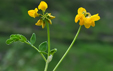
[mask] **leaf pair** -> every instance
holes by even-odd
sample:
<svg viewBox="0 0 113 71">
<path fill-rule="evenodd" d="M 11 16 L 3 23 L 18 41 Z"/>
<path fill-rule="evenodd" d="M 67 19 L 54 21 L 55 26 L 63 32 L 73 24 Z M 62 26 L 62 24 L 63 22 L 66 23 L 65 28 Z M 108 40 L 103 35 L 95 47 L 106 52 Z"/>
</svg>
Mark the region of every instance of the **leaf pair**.
<svg viewBox="0 0 113 71">
<path fill-rule="evenodd" d="M 47 41 L 42 42 L 39 46 L 39 50 L 42 52 L 46 51 L 47 49 Z M 33 33 L 30 39 L 30 43 L 33 45 L 36 41 L 36 37 L 35 33 Z"/>
<path fill-rule="evenodd" d="M 25 42 L 29 42 L 30 45 L 33 45 L 36 41 L 36 37 L 35 33 L 33 33 L 30 39 L 30 41 L 27 41 L 27 38 L 24 36 L 20 34 L 12 34 L 9 39 L 6 40 L 6 43 L 9 44 L 10 44 L 17 41 Z M 40 53 L 47 54 L 45 51 L 46 51 L 48 46 L 46 45 L 48 45 L 47 42 L 48 41 L 46 41 L 42 42 L 39 46 L 39 50 L 42 52 Z M 54 49 L 52 49 L 49 53 L 53 55 L 57 50 L 56 48 Z"/>
<path fill-rule="evenodd" d="M 39 50 L 43 53 L 45 54 L 45 52 L 47 49 L 47 44 L 48 46 L 47 41 L 43 42 L 39 45 Z M 51 54 L 49 55 L 54 55 L 55 52 L 56 54 L 57 49 L 56 48 L 52 49 L 49 53 Z"/>
</svg>

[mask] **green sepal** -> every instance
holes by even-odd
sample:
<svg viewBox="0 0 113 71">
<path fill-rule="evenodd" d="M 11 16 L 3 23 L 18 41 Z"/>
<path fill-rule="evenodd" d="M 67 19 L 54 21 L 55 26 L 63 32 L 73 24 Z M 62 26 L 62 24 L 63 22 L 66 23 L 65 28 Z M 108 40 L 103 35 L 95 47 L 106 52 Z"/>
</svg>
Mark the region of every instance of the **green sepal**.
<svg viewBox="0 0 113 71">
<path fill-rule="evenodd" d="M 30 39 L 30 43 L 33 44 L 36 42 L 36 37 L 35 33 L 33 33 Z"/>
<path fill-rule="evenodd" d="M 42 42 L 39 46 L 39 50 L 42 52 L 47 50 L 47 44 L 48 46 L 47 41 Z"/>
<path fill-rule="evenodd" d="M 50 52 L 50 55 L 54 55 L 55 52 L 56 54 L 57 50 L 55 47 L 54 50 L 53 48 Z"/>
<path fill-rule="evenodd" d="M 47 18 L 46 19 L 49 24 L 53 24 L 52 23 L 51 19 Z"/>
</svg>

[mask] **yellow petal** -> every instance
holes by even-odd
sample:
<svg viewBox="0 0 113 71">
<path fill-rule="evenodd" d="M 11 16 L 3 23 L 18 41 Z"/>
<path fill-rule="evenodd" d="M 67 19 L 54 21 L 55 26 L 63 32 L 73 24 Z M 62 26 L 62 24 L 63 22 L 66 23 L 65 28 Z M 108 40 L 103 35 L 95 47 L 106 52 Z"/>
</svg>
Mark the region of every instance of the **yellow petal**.
<svg viewBox="0 0 113 71">
<path fill-rule="evenodd" d="M 35 15 L 35 11 L 33 10 L 29 10 L 28 12 L 29 16 L 33 17 L 34 18 L 35 18 L 34 13 Z"/>
<path fill-rule="evenodd" d="M 48 15 L 51 15 L 51 13 L 48 13 Z"/>
<path fill-rule="evenodd" d="M 42 26 L 43 29 L 45 27 L 45 23 L 43 23 Z"/>
<path fill-rule="evenodd" d="M 93 27 L 95 26 L 95 22 L 93 21 L 91 24 L 92 28 Z"/>
<path fill-rule="evenodd" d="M 77 23 L 80 18 L 79 14 L 78 16 L 77 14 L 75 17 L 75 23 Z"/>
<path fill-rule="evenodd" d="M 85 24 L 91 24 L 92 21 L 90 17 L 86 17 L 85 20 Z"/>
<path fill-rule="evenodd" d="M 85 13 L 86 12 L 85 8 L 81 7 L 78 9 L 78 14 L 83 14 L 83 11 Z"/>
<path fill-rule="evenodd" d="M 86 29 L 90 28 L 90 25 L 89 24 L 84 24 L 85 28 L 88 28 Z"/>
<path fill-rule="evenodd" d="M 100 18 L 101 17 L 97 15 L 99 14 L 94 14 L 96 15 L 92 15 L 91 18 L 92 21 L 98 21 Z"/>
<path fill-rule="evenodd" d="M 86 29 L 90 28 L 91 24 L 90 17 L 86 17 L 84 20 L 84 24 L 85 28 L 88 28 Z"/>
<path fill-rule="evenodd" d="M 86 17 L 82 14 L 77 14 L 75 18 L 75 23 L 79 22 L 77 21 L 79 20 L 81 20 L 79 19 Z"/>
<path fill-rule="evenodd" d="M 84 23 L 84 19 L 80 19 L 79 25 L 83 25 Z"/>
<path fill-rule="evenodd" d="M 38 7 L 38 9 L 42 9 L 40 10 L 45 11 L 48 7 L 47 3 L 45 1 L 41 1 Z"/>
<path fill-rule="evenodd" d="M 34 25 L 41 26 L 43 24 L 43 20 L 38 20 L 36 24 Z"/>
<path fill-rule="evenodd" d="M 38 12 L 38 9 L 36 7 L 35 10 L 29 10 L 28 12 L 29 16 L 33 17 L 34 18 L 38 16 L 39 16 L 37 12 Z"/>
<path fill-rule="evenodd" d="M 38 10 L 39 9 L 35 8 L 35 12 L 38 12 Z"/>
<path fill-rule="evenodd" d="M 36 12 L 38 12 L 38 10 L 39 9 L 35 8 L 35 17 L 38 17 L 40 15 Z"/>
</svg>

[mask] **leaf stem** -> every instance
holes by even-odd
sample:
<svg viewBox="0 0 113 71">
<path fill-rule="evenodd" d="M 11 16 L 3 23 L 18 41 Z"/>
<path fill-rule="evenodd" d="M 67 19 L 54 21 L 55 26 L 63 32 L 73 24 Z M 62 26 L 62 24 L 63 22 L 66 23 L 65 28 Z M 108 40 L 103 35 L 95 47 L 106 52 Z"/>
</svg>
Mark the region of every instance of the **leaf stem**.
<svg viewBox="0 0 113 71">
<path fill-rule="evenodd" d="M 53 70 L 54 71 L 55 71 L 62 61 L 70 50 L 74 43 L 81 29 L 81 26 L 80 26 L 72 42 L 67 50 L 60 60 L 57 64 Z"/>
<path fill-rule="evenodd" d="M 25 43 L 29 45 L 39 52 L 45 61 L 46 62 L 47 61 L 44 55 L 41 53 L 40 52 L 35 46 L 25 41 Z"/>
</svg>

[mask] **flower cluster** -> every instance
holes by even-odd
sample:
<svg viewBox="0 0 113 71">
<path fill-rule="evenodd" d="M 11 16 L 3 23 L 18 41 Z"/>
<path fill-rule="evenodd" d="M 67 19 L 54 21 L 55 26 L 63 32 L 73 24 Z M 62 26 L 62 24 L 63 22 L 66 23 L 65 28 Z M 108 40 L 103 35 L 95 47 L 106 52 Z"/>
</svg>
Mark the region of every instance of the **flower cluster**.
<svg viewBox="0 0 113 71">
<path fill-rule="evenodd" d="M 46 21 L 51 24 L 52 24 L 51 18 L 52 19 L 56 18 L 54 17 L 56 16 L 52 16 L 51 13 L 45 13 L 45 12 L 48 7 L 47 3 L 43 1 L 41 1 L 37 9 L 36 7 L 34 10 L 29 10 L 28 12 L 29 16 L 33 17 L 33 18 L 37 17 L 41 17 L 37 22 L 35 25 L 40 26 L 42 26 L 43 29 L 45 27 L 45 23 Z M 38 12 L 38 8 L 40 10 L 41 9 L 42 10 L 42 14 L 39 14 Z"/>
<path fill-rule="evenodd" d="M 95 21 L 98 21 L 100 18 L 101 17 L 97 15 L 99 14 L 92 15 L 88 12 L 85 12 L 87 11 L 83 8 L 81 6 L 78 10 L 78 13 L 75 18 L 75 23 L 77 23 L 79 19 L 79 25 L 84 25 L 86 29 L 87 27 L 87 29 L 91 27 L 90 26 L 94 27 L 95 25 Z"/>
</svg>

